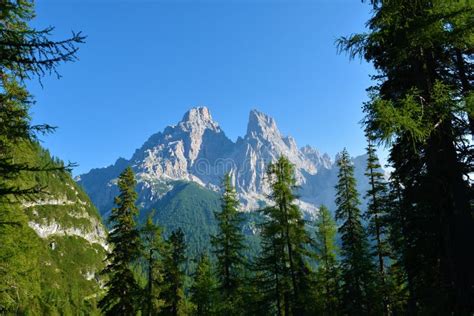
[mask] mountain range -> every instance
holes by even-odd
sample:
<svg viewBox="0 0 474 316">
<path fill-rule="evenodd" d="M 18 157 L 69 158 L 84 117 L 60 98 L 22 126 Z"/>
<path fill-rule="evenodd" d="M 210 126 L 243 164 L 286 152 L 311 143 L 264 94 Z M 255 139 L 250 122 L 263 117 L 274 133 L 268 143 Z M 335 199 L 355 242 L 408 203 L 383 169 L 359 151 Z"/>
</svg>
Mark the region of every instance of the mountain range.
<svg viewBox="0 0 474 316">
<path fill-rule="evenodd" d="M 208 108 L 204 107 L 196 107 L 189 110 L 176 125 L 168 126 L 164 130 L 153 135 L 136 151 L 130 159 L 119 158 L 113 165 L 103 168 L 98 168 L 76 177 L 76 181 L 82 186 L 103 216 L 107 217 L 113 205 L 113 198 L 118 192 L 116 184 L 117 178 L 126 166 L 131 166 L 135 172 L 138 180 L 139 204 L 142 210 L 147 211 L 155 207 L 158 202 L 164 200 L 171 201 L 183 183 L 194 183 L 200 189 L 218 193 L 224 173 L 230 173 L 241 203 L 242 211 L 252 211 L 268 203 L 269 186 L 265 180 L 267 165 L 282 155 L 286 155 L 295 166 L 300 208 L 308 218 L 317 214 L 318 206 L 324 204 L 334 210 L 334 189 L 337 179 L 337 168 L 331 157 L 308 145 L 300 148 L 292 136 L 285 136 L 280 132 L 274 119 L 264 113 L 254 110 L 250 112 L 245 136 L 239 137 L 235 142 L 229 139 L 218 123 L 214 121 Z M 369 185 L 364 175 L 366 155 L 353 158 L 359 191 L 364 193 Z M 323 135 L 315 135 L 316 140 Z M 159 214 L 161 210 L 157 209 L 155 213 Z"/>
</svg>

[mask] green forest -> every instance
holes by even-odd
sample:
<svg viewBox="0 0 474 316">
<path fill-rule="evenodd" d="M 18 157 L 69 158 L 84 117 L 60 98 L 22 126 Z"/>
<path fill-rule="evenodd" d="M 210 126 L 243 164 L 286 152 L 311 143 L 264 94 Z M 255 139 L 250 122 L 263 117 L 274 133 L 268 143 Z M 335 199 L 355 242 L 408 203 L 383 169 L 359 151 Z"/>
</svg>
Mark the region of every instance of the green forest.
<svg viewBox="0 0 474 316">
<path fill-rule="evenodd" d="M 171 201 L 163 199 L 151 209 L 141 210 L 137 200 L 137 180 L 131 166 L 125 166 L 118 179 L 118 190 L 107 219 L 102 219 L 87 195 L 72 178 L 73 165 L 53 156 L 41 146 L 41 136 L 55 131 L 51 125 L 33 125 L 31 117 L 35 102 L 27 87 L 27 80 L 38 80 L 49 75 L 58 76 L 62 64 L 76 61 L 77 52 L 85 43 L 86 37 L 80 31 L 65 39 L 51 39 L 53 28 L 37 29 L 30 25 L 36 16 L 32 0 L 2 0 L 0 4 L 0 315 L 389 315 L 474 315 L 474 195 L 472 179 L 473 170 L 474 100 L 474 5 L 472 1 L 418 0 L 377 0 L 365 1 L 372 9 L 366 33 L 339 36 L 335 44 L 338 53 L 372 63 L 377 70 L 367 91 L 370 100 L 363 104 L 362 126 L 367 139 L 365 175 L 370 187 L 366 192 L 358 192 L 351 155 L 343 148 L 337 157 L 338 174 L 334 210 L 320 204 L 317 218 L 305 218 L 297 202 L 298 188 L 294 166 L 285 155 L 265 166 L 270 203 L 264 205 L 254 214 L 243 212 L 230 173 L 224 177 L 219 193 L 202 189 L 199 185 L 183 181 L 174 186 L 177 198 Z M 378 145 L 388 148 L 389 178 L 383 171 L 377 153 Z M 41 219 L 49 230 L 39 230 L 34 223 Z M 185 225 L 172 217 L 179 211 Z M 249 224 L 256 233 L 248 234 Z"/>
</svg>

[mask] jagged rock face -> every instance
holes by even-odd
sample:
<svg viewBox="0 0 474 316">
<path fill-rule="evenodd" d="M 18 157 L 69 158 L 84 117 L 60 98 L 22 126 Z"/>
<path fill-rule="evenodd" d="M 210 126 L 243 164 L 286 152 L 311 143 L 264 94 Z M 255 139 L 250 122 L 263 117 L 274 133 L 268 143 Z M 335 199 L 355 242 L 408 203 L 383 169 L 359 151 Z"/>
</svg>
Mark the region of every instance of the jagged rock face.
<svg viewBox="0 0 474 316">
<path fill-rule="evenodd" d="M 208 170 L 200 170 L 200 163 L 206 163 L 206 168 L 215 165 L 216 160 L 226 155 L 227 151 L 231 151 L 233 144 L 224 134 L 217 123 L 213 121 L 208 109 L 204 107 L 199 107 L 190 110 L 177 125 L 167 127 L 164 132 L 153 135 L 133 156 L 130 162 L 137 173 L 138 178 L 144 181 L 171 180 L 182 180 L 195 181 L 202 185 L 215 182 Z"/>
<path fill-rule="evenodd" d="M 237 188 L 242 200 L 246 202 L 247 207 L 252 208 L 258 207 L 259 201 L 264 200 L 264 196 L 269 193 L 268 183 L 264 180 L 268 164 L 277 160 L 280 156 L 285 155 L 295 165 L 296 177 L 299 185 L 303 185 L 306 181 L 304 174 L 315 174 L 317 171 L 317 166 L 298 149 L 296 142 L 292 137 L 284 137 L 280 132 L 274 119 L 256 110 L 250 111 L 247 133 L 244 138 L 239 138 L 236 144 L 232 155 L 230 158 L 234 165 L 231 171 Z"/>
<path fill-rule="evenodd" d="M 250 112 L 246 136 L 238 138 L 235 143 L 228 139 L 217 123 L 213 120 L 208 108 L 198 107 L 190 110 L 177 125 L 167 127 L 163 131 L 152 136 L 134 154 L 130 160 L 119 159 L 115 165 L 100 169 L 94 169 L 87 173 L 78 177 L 77 181 L 82 185 L 103 215 L 111 209 L 113 195 L 117 193 L 115 185 L 116 179 L 125 166 L 131 165 L 136 173 L 139 184 L 139 204 L 145 208 L 172 189 L 172 182 L 178 180 L 192 181 L 213 190 L 218 190 L 224 174 L 230 172 L 244 209 L 249 210 L 255 209 L 265 202 L 269 190 L 265 178 L 266 169 L 269 163 L 284 155 L 295 165 L 296 178 L 301 190 L 300 206 L 308 213 L 314 213 L 320 200 L 312 195 L 317 187 L 321 186 L 319 175 L 320 174 L 334 173 L 334 166 L 329 156 L 309 146 L 299 149 L 294 138 L 281 134 L 274 119 L 256 110 Z M 332 188 L 327 191 L 333 194 L 334 174 L 326 185 Z"/>
</svg>

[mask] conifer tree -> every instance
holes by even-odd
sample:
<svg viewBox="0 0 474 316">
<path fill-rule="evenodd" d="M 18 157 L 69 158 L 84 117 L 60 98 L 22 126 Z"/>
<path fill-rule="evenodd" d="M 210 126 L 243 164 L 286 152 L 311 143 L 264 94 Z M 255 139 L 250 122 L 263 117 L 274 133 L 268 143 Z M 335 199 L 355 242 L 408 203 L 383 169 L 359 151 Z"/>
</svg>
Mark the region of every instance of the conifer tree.
<svg viewBox="0 0 474 316">
<path fill-rule="evenodd" d="M 319 302 L 319 314 L 330 315 L 337 314 L 339 301 L 339 272 L 337 259 L 338 249 L 336 244 L 337 226 L 326 206 L 322 205 L 319 209 L 319 215 L 316 224 L 315 238 L 316 258 L 318 263 L 318 267 L 316 273 L 316 295 Z"/>
<path fill-rule="evenodd" d="M 218 303 L 216 299 L 217 293 L 217 281 L 214 276 L 212 269 L 212 265 L 207 255 L 201 255 L 194 276 L 193 283 L 190 290 L 191 294 L 191 301 L 195 306 L 195 316 L 201 316 L 216 315 L 216 306 Z"/>
<path fill-rule="evenodd" d="M 180 314 L 185 299 L 183 285 L 184 287 L 185 274 L 183 270 L 183 266 L 186 260 L 185 253 L 186 247 L 183 230 L 178 229 L 173 231 L 167 241 L 167 253 L 164 262 L 165 273 L 164 276 L 164 282 L 165 286 L 162 293 L 162 297 L 165 303 L 164 307 L 162 309 L 162 314 L 167 315 L 176 316 Z"/>
<path fill-rule="evenodd" d="M 101 274 L 108 276 L 106 284 L 107 292 L 105 296 L 99 301 L 99 308 L 107 315 L 134 315 L 137 310 L 137 296 L 141 293 L 132 269 L 134 265 L 140 257 L 141 251 L 141 244 L 140 237 L 135 218 L 138 214 L 138 209 L 135 204 L 137 196 L 135 190 L 136 182 L 134 174 L 131 168 L 127 167 L 119 177 L 118 182 L 120 193 L 115 199 L 116 208 L 113 208 L 109 219 L 112 227 L 108 237 L 108 242 L 112 247 L 112 251 L 108 254 L 107 259 L 108 264 Z"/>
<path fill-rule="evenodd" d="M 406 253 L 403 251 L 393 251 L 402 249 L 407 240 L 408 235 L 406 221 L 408 217 L 405 212 L 407 209 L 402 198 L 402 189 L 396 175 L 392 173 L 389 180 L 388 199 L 388 210 L 386 223 L 387 223 L 390 253 L 390 260 L 391 262 L 388 283 L 389 292 L 391 297 L 390 301 L 392 314 L 405 314 L 410 310 L 415 310 L 415 306 L 407 307 L 416 303 L 411 299 L 407 300 L 410 292 L 413 293 L 413 285 L 412 274 L 409 275 L 404 268 L 405 257 Z"/>
<path fill-rule="evenodd" d="M 36 181 L 23 181 L 25 177 L 33 179 L 35 174 L 65 169 L 63 165 L 54 165 L 34 163 L 19 153 L 18 148 L 22 145 L 35 142 L 38 134 L 53 131 L 52 127 L 46 124 L 40 125 L 32 125 L 28 111 L 34 102 L 26 87 L 24 79 L 40 78 L 52 72 L 57 74 L 57 68 L 61 63 L 74 60 L 78 49 L 76 45 L 84 41 L 84 37 L 77 33 L 70 38 L 58 42 L 50 40 L 52 28 L 36 29 L 29 25 L 35 15 L 33 1 L 26 0 L 16 1 L 5 0 L 0 3 L 0 246 L 0 313 L 23 313 L 36 310 L 40 295 L 40 279 L 37 260 L 38 252 L 38 245 L 35 241 L 36 237 L 28 225 L 28 219 L 23 210 L 22 203 L 25 199 L 34 200 L 39 198 L 39 193 L 45 193 L 46 189 L 38 185 Z"/>
<path fill-rule="evenodd" d="M 337 160 L 337 164 L 339 169 L 338 178 L 338 182 L 336 186 L 336 219 L 342 223 L 338 230 L 342 240 L 341 252 L 342 256 L 341 271 L 343 281 L 342 292 L 342 303 L 347 313 L 354 315 L 376 314 L 377 308 L 377 303 L 374 296 L 374 268 L 370 257 L 368 239 L 361 221 L 361 213 L 359 207 L 359 197 L 356 187 L 356 181 L 354 177 L 354 168 L 350 160 L 348 152 L 344 149 Z"/>
<path fill-rule="evenodd" d="M 47 74 L 53 73 L 57 74 L 57 68 L 62 62 L 74 61 L 78 49 L 77 44 L 82 43 L 84 38 L 80 33 L 74 34 L 71 38 L 60 41 L 53 41 L 49 39 L 53 28 L 37 30 L 28 25 L 35 15 L 33 2 L 28 0 L 16 1 L 5 0 L 0 5 L 0 196 L 7 195 L 19 197 L 29 194 L 42 192 L 41 188 L 33 184 L 27 187 L 19 186 L 17 181 L 14 186 L 11 180 L 17 179 L 21 173 L 28 173 L 41 172 L 58 169 L 59 167 L 34 165 L 25 162 L 18 163 L 18 157 L 14 157 L 12 149 L 20 142 L 28 142 L 35 141 L 38 133 L 50 132 L 54 129 L 46 124 L 32 126 L 29 115 L 29 110 L 34 101 L 24 85 L 24 79 L 40 78 Z M 3 221 L 0 217 L 0 226 Z"/>
<path fill-rule="evenodd" d="M 153 223 L 153 216 L 154 212 L 151 212 L 144 226 L 141 230 L 141 238 L 143 246 L 143 256 L 145 260 L 145 265 L 147 269 L 147 282 L 145 292 L 145 305 L 143 315 L 156 315 L 159 313 L 164 302 L 160 297 L 163 284 L 163 277 L 164 269 L 162 260 L 165 253 L 165 245 L 162 238 L 161 227 Z"/>
<path fill-rule="evenodd" d="M 238 210 L 239 203 L 235 189 L 232 185 L 230 175 L 226 173 L 223 183 L 223 190 L 221 211 L 214 214 L 218 225 L 218 233 L 210 239 L 214 249 L 214 253 L 217 258 L 217 273 L 219 281 L 219 291 L 222 296 L 222 306 L 226 309 L 226 313 L 232 313 L 231 310 L 236 308 L 240 304 L 238 291 L 242 283 L 241 276 L 243 269 L 244 259 L 243 252 L 245 248 L 244 241 L 244 237 L 241 228 L 242 218 Z"/>
<path fill-rule="evenodd" d="M 404 218 L 404 242 L 398 252 L 403 252 L 403 265 L 410 283 L 409 313 L 469 314 L 474 312 L 474 255 L 468 250 L 474 242 L 474 219 L 472 215 L 472 203 L 473 189 L 469 175 L 473 169 L 472 161 L 473 143 L 465 140 L 474 133 L 472 80 L 473 76 L 473 31 L 472 17 L 474 10 L 471 1 L 411 0 L 386 1 L 372 0 L 373 14 L 367 24 L 369 31 L 364 34 L 358 34 L 339 40 L 339 47 L 354 56 L 358 55 L 373 63 L 378 73 L 374 77 L 376 84 L 369 89 L 371 100 L 364 105 L 366 128 L 380 141 L 390 146 L 390 163 L 400 184 Z"/>
<path fill-rule="evenodd" d="M 259 211 L 266 217 L 264 224 L 263 222 L 260 226 L 261 230 L 261 250 L 255 265 L 255 278 L 254 282 L 259 291 L 260 295 L 257 300 L 255 308 L 256 314 L 275 314 L 279 316 L 288 314 L 290 310 L 289 302 L 290 294 L 290 286 L 285 264 L 286 263 L 285 256 L 284 240 L 279 223 L 275 219 L 277 210 L 273 207 L 268 207 Z"/>
<path fill-rule="evenodd" d="M 264 302 L 279 315 L 285 314 L 302 315 L 306 314 L 307 301 L 310 295 L 309 286 L 309 280 L 310 270 L 305 261 L 308 255 L 305 245 L 309 243 L 310 239 L 305 229 L 305 224 L 300 211 L 295 202 L 296 197 L 293 192 L 296 186 L 296 180 L 294 174 L 294 167 L 286 157 L 282 156 L 276 162 L 269 165 L 267 174 L 272 191 L 269 198 L 276 204 L 261 210 L 266 218 L 262 226 L 262 252 L 256 264 L 262 273 L 261 278 L 268 294 L 265 298 L 270 301 Z"/>
<path fill-rule="evenodd" d="M 373 244 L 371 252 L 376 259 L 378 275 L 378 290 L 383 299 L 384 312 L 385 316 L 390 314 L 390 302 L 391 294 L 389 290 L 389 277 L 387 269 L 387 261 L 390 257 L 389 236 L 389 231 L 387 226 L 388 216 L 388 212 L 390 205 L 388 198 L 388 187 L 378 159 L 376 155 L 376 151 L 371 137 L 368 137 L 367 156 L 367 165 L 365 174 L 369 180 L 369 189 L 366 194 L 366 198 L 368 202 L 367 210 L 365 215 L 369 222 L 368 232 L 373 240 Z"/>
</svg>

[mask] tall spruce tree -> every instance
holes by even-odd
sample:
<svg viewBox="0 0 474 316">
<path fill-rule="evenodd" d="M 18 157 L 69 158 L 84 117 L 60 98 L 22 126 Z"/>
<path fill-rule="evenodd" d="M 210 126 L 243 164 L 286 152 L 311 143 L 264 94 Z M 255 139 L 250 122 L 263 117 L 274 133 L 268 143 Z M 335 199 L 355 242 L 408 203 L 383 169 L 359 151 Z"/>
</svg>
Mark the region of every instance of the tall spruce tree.
<svg viewBox="0 0 474 316">
<path fill-rule="evenodd" d="M 214 236 L 212 236 L 211 240 L 217 260 L 217 273 L 219 281 L 219 291 L 222 297 L 222 305 L 225 309 L 225 313 L 230 313 L 237 312 L 238 305 L 240 304 L 238 291 L 242 283 L 242 274 L 244 266 L 244 258 L 243 251 L 245 250 L 244 237 L 241 229 L 242 219 L 241 215 L 238 210 L 239 203 L 235 189 L 232 185 L 230 174 L 226 174 L 223 183 L 223 190 L 221 211 L 214 214 L 218 225 L 218 233 Z"/>
<path fill-rule="evenodd" d="M 185 297 L 184 294 L 184 288 L 185 274 L 183 268 L 186 258 L 185 253 L 186 249 L 186 245 L 183 232 L 180 228 L 171 233 L 167 241 L 167 248 L 168 246 L 167 254 L 164 260 L 164 269 L 165 267 L 164 282 L 165 286 L 162 293 L 162 297 L 165 303 L 161 314 L 175 316 L 180 315 L 184 302 Z"/>
<path fill-rule="evenodd" d="M 198 265 L 194 274 L 193 283 L 190 290 L 191 298 L 191 302 L 195 305 L 195 310 L 194 314 L 197 316 L 204 316 L 217 315 L 216 310 L 216 306 L 218 305 L 217 296 L 217 281 L 213 273 L 211 261 L 207 255 L 202 255 L 199 259 Z"/>
<path fill-rule="evenodd" d="M 281 156 L 276 162 L 269 165 L 267 173 L 272 191 L 269 197 L 275 204 L 262 210 L 265 220 L 262 226 L 262 252 L 256 263 L 261 272 L 260 276 L 263 281 L 263 287 L 268 294 L 264 298 L 267 302 L 263 302 L 279 315 L 303 315 L 307 313 L 307 301 L 310 295 L 309 282 L 310 270 L 306 262 L 308 255 L 307 244 L 311 241 L 305 229 L 305 222 L 299 209 L 295 203 L 296 197 L 293 192 L 296 186 L 296 181 L 294 173 L 294 167 L 285 156 Z"/>
<path fill-rule="evenodd" d="M 160 297 L 163 284 L 163 273 L 164 275 L 163 259 L 165 252 L 165 245 L 162 238 L 162 229 L 158 225 L 153 223 L 153 216 L 154 212 L 151 212 L 147 219 L 147 220 L 140 232 L 143 246 L 142 251 L 145 262 L 145 266 L 147 270 L 147 281 L 145 290 L 143 315 L 157 315 L 160 311 L 164 303 Z"/>
<path fill-rule="evenodd" d="M 316 224 L 315 239 L 316 257 L 318 265 L 316 273 L 316 282 L 315 287 L 318 304 L 318 314 L 329 315 L 333 315 L 337 314 L 339 306 L 339 279 L 340 281 L 338 262 L 337 263 L 338 248 L 336 244 L 337 226 L 327 206 L 321 205 L 319 209 L 319 215 Z"/>
<path fill-rule="evenodd" d="M 368 178 L 369 182 L 369 188 L 365 196 L 368 202 L 367 210 L 365 215 L 369 223 L 368 229 L 370 236 L 373 240 L 371 248 L 371 254 L 376 258 L 376 262 L 378 274 L 377 287 L 379 294 L 382 296 L 384 308 L 384 314 L 388 316 L 391 312 L 391 305 L 390 301 L 392 296 L 390 292 L 390 284 L 387 266 L 391 253 L 389 243 L 388 213 L 390 209 L 388 186 L 376 154 L 376 149 L 370 136 L 368 136 L 367 157 L 367 165 L 365 174 Z"/>
<path fill-rule="evenodd" d="M 392 314 L 406 314 L 410 310 L 415 310 L 414 306 L 408 309 L 408 305 L 415 303 L 411 299 L 407 301 L 410 292 L 413 293 L 413 288 L 412 275 L 408 275 L 403 264 L 406 261 L 405 256 L 407 253 L 403 251 L 393 251 L 402 249 L 407 241 L 408 231 L 408 225 L 406 224 L 407 216 L 406 211 L 407 209 L 402 198 L 402 189 L 396 175 L 392 173 L 389 180 L 388 201 L 388 205 L 387 224 L 389 241 L 391 266 L 390 264 L 389 281 L 388 287 L 391 297 L 390 301 Z"/>
<path fill-rule="evenodd" d="M 141 244 L 139 230 L 134 218 L 138 215 L 138 209 L 135 204 L 137 196 L 135 190 L 136 182 L 134 174 L 131 168 L 127 167 L 119 177 L 118 182 L 120 193 L 115 199 L 116 208 L 113 208 L 109 219 L 112 228 L 108 236 L 108 241 L 112 248 L 106 259 L 108 263 L 102 274 L 108 277 L 106 284 L 107 292 L 105 296 L 101 299 L 98 306 L 107 315 L 134 315 L 137 310 L 138 295 L 140 294 L 140 289 L 135 278 L 132 270 L 133 266 L 140 257 L 141 251 Z"/>
<path fill-rule="evenodd" d="M 341 153 L 337 161 L 337 165 L 339 169 L 338 178 L 338 182 L 336 186 L 336 219 L 342 223 L 339 228 L 339 232 L 342 241 L 341 252 L 342 256 L 341 267 L 341 272 L 343 281 L 342 292 L 342 303 L 345 309 L 345 312 L 354 315 L 359 315 L 376 314 L 378 310 L 378 305 L 374 295 L 374 267 L 371 261 L 367 236 L 361 220 L 361 213 L 359 207 L 359 195 L 356 188 L 356 181 L 354 177 L 354 167 L 345 148 Z"/>
<path fill-rule="evenodd" d="M 473 38 L 474 26 L 472 22 L 474 7 L 471 1 L 412 0 L 383 1 L 372 0 L 373 14 L 367 25 L 369 30 L 368 34 L 358 34 L 339 40 L 340 48 L 349 52 L 353 56 L 359 55 L 373 63 L 378 73 L 374 77 L 378 83 L 369 89 L 371 100 L 364 106 L 366 127 L 381 141 L 390 144 L 390 161 L 401 188 L 405 230 L 404 242 L 397 251 L 404 252 L 403 263 L 410 285 L 410 313 L 421 313 L 468 314 L 474 312 L 474 254 L 468 250 L 474 242 L 474 219 L 472 215 L 473 188 L 468 174 L 472 172 L 473 144 L 465 139 L 474 133 L 472 80 L 473 76 Z"/>
<path fill-rule="evenodd" d="M 260 235 L 261 239 L 261 250 L 255 264 L 255 278 L 254 282 L 259 291 L 259 295 L 255 304 L 255 314 L 275 314 L 279 316 L 288 314 L 290 310 L 289 302 L 291 286 L 286 271 L 285 249 L 283 236 L 281 232 L 281 228 L 278 221 L 275 220 L 277 210 L 273 207 L 268 207 L 259 211 L 265 216 L 265 220 L 260 226 L 261 231 Z"/>
</svg>

